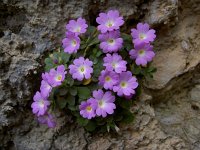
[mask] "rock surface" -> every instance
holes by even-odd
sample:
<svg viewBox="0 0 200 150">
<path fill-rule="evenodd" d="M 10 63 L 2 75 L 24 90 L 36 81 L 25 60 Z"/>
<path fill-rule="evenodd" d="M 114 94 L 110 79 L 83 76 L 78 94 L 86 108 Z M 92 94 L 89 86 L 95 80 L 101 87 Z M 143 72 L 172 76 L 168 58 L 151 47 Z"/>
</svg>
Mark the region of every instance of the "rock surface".
<svg viewBox="0 0 200 150">
<path fill-rule="evenodd" d="M 123 149 L 128 150 L 136 149 L 143 150 L 170 150 L 175 149 L 180 150 L 189 149 L 196 150 L 200 149 L 200 72 L 200 0 L 194 0 L 189 1 L 183 0 L 153 0 L 149 1 L 143 0 L 126 0 L 122 1 L 118 0 L 111 1 L 103 0 L 99 1 L 95 0 L 85 0 L 84 2 L 80 0 L 68 1 L 60 0 L 56 1 L 42 0 L 38 0 L 34 1 L 30 0 L 0 0 L 0 109 L 0 149 L 5 150 L 13 149 L 24 150 L 66 150 L 70 149 L 77 150 L 83 149 L 94 150 L 104 150 L 108 149 L 119 150 Z M 119 9 L 126 21 L 123 31 L 129 29 L 135 26 L 137 22 L 142 21 L 150 23 L 157 31 L 157 39 L 155 43 L 155 48 L 157 55 L 152 64 L 158 68 L 153 80 L 144 81 L 144 93 L 133 108 L 133 111 L 137 112 L 135 122 L 127 126 L 121 126 L 119 135 L 108 134 L 102 135 L 90 135 L 81 128 L 68 123 L 66 118 L 59 117 L 59 126 L 55 129 L 48 129 L 47 127 L 37 124 L 31 112 L 30 106 L 34 92 L 38 89 L 42 69 L 43 59 L 49 52 L 60 45 L 65 32 L 65 24 L 70 18 L 85 17 L 91 24 L 95 25 L 95 19 L 98 13 L 112 8 Z"/>
</svg>

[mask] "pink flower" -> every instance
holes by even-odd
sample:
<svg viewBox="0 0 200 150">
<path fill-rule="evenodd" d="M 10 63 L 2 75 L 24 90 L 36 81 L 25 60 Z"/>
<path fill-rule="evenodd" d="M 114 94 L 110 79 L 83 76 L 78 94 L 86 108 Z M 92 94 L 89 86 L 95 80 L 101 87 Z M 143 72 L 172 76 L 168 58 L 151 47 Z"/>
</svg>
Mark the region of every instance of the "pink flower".
<svg viewBox="0 0 200 150">
<path fill-rule="evenodd" d="M 135 94 L 135 90 L 138 86 L 138 83 L 136 78 L 131 75 L 133 74 L 129 71 L 125 72 L 122 72 L 119 76 L 119 81 L 117 85 L 113 87 L 113 91 L 118 93 L 116 94 L 119 96 L 129 96 L 133 94 Z"/>
<path fill-rule="evenodd" d="M 48 79 L 49 74 L 46 72 L 44 73 L 42 73 L 42 77 L 43 81 L 42 79 L 40 89 L 42 95 L 45 97 L 49 97 L 50 91 L 51 93 L 52 87 L 50 83 L 49 84 L 47 77 Z"/>
<path fill-rule="evenodd" d="M 40 92 L 36 92 L 36 93 L 33 98 L 34 101 L 31 106 L 32 108 L 32 112 L 35 114 L 37 114 L 37 116 L 40 116 L 45 114 L 47 110 L 49 105 L 50 105 L 50 102 L 45 98 L 44 97 Z"/>
<path fill-rule="evenodd" d="M 88 26 L 86 23 L 86 20 L 81 18 L 78 18 L 76 22 L 76 20 L 71 20 L 70 19 L 69 24 L 66 25 L 66 29 L 71 32 L 75 33 L 77 35 L 84 33 L 85 33 Z"/>
<path fill-rule="evenodd" d="M 43 95 L 45 96 L 43 97 L 49 97 L 49 95 L 52 89 L 51 85 L 45 80 L 42 80 L 41 83 L 40 90 L 42 94 Z"/>
<path fill-rule="evenodd" d="M 114 104 L 115 98 L 110 91 L 104 93 L 101 89 L 94 91 L 93 92 L 93 97 L 95 98 L 97 107 L 96 110 L 97 117 L 98 116 L 106 117 L 108 113 L 109 114 L 113 114 L 114 113 L 114 109 L 116 109 L 116 105 Z"/>
<path fill-rule="evenodd" d="M 93 67 L 92 69 L 93 62 L 88 59 L 84 59 L 83 57 L 79 57 L 79 58 L 74 60 L 73 63 L 74 64 L 69 65 L 69 69 L 70 69 L 69 71 L 72 76 L 73 79 L 77 79 L 77 80 L 81 81 L 85 78 L 86 79 L 90 79 L 91 77 L 91 73 L 93 73 Z"/>
<path fill-rule="evenodd" d="M 51 69 L 49 73 L 50 74 L 46 76 L 48 81 L 48 84 L 49 82 L 51 86 L 54 87 L 61 85 L 65 78 L 65 76 L 67 72 L 65 71 L 65 67 L 64 65 L 60 65 L 60 67 L 59 65 L 55 71 L 55 69 Z"/>
<path fill-rule="evenodd" d="M 147 23 L 141 24 L 143 23 L 138 23 L 137 25 L 137 29 L 132 29 L 131 32 L 132 32 L 131 34 L 133 38 L 133 42 L 135 45 L 139 44 L 143 42 L 146 43 L 153 42 L 156 37 L 155 32 L 155 30 L 151 29 L 149 31 L 149 25 Z"/>
<path fill-rule="evenodd" d="M 100 12 L 99 17 L 96 18 L 96 22 L 99 24 L 97 28 L 102 32 L 100 33 L 106 33 L 108 31 L 118 30 L 120 26 L 122 26 L 124 23 L 123 17 L 121 17 L 119 16 L 119 12 L 116 10 L 109 10 L 107 14 L 105 13 L 101 13 Z"/>
<path fill-rule="evenodd" d="M 114 85 L 116 85 L 118 82 L 119 77 L 118 74 L 112 71 L 103 70 L 102 72 L 101 70 L 101 75 L 99 77 L 99 84 L 105 88 L 106 89 L 112 90 Z"/>
<path fill-rule="evenodd" d="M 122 48 L 123 39 L 121 38 L 120 37 L 120 33 L 117 29 L 117 31 L 113 31 L 98 35 L 100 36 L 98 37 L 101 42 L 100 44 L 100 48 L 102 49 L 104 53 L 109 53 L 116 52 L 120 49 Z"/>
<path fill-rule="evenodd" d="M 155 55 L 154 50 L 153 52 L 153 47 L 149 44 L 142 43 L 138 45 L 135 45 L 134 47 L 135 49 L 130 50 L 130 52 L 129 53 L 131 58 L 134 59 L 135 59 L 135 61 L 137 65 L 141 65 L 143 66 L 147 65 L 147 63 L 152 61 L 152 60 Z"/>
<path fill-rule="evenodd" d="M 90 119 L 95 117 L 97 115 L 95 114 L 96 106 L 95 99 L 91 98 L 86 101 L 82 101 L 80 106 L 79 104 L 80 113 L 83 118 L 85 118 Z"/>
<path fill-rule="evenodd" d="M 103 67 L 104 66 L 107 68 L 105 69 L 111 71 L 113 70 L 117 73 L 122 73 L 120 72 L 126 71 L 127 68 L 126 67 L 127 62 L 123 60 L 122 61 L 122 57 L 116 53 L 112 54 L 111 56 L 111 54 L 107 54 L 105 58 L 104 56 L 103 62 L 104 61 Z"/>
<path fill-rule="evenodd" d="M 71 32 L 67 32 L 66 34 L 66 38 L 65 38 L 62 40 L 62 44 L 64 49 L 64 52 L 71 54 L 73 53 L 77 53 L 78 50 L 80 46 L 80 38 L 78 36 Z"/>
</svg>

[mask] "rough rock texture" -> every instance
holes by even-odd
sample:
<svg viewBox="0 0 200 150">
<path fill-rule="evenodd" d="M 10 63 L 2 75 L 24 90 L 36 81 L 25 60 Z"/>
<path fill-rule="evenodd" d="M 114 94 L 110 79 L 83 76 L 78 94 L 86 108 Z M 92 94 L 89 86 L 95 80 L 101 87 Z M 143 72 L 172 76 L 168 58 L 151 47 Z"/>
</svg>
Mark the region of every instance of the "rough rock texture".
<svg viewBox="0 0 200 150">
<path fill-rule="evenodd" d="M 78 150 L 82 149 L 95 150 L 101 150 L 112 149 L 119 150 L 123 149 L 128 150 L 136 149 L 145 150 L 171 150 L 175 149 L 182 150 L 186 149 L 199 150 L 200 146 L 200 63 L 200 0 L 168 0 L 164 1 L 160 0 L 153 0 L 149 1 L 143 0 L 103 0 L 99 1 L 95 0 L 77 0 L 71 1 L 57 0 L 0 0 L 0 109 L 0 149 L 5 150 L 13 149 L 24 150 Z M 126 20 L 126 24 L 122 30 L 129 31 L 138 21 L 144 21 L 150 23 L 157 31 L 157 39 L 155 43 L 155 48 L 157 55 L 154 60 L 153 64 L 158 70 L 153 80 L 144 81 L 144 89 L 143 94 L 132 109 L 136 112 L 136 121 L 127 126 L 121 126 L 119 135 L 114 134 L 96 135 L 90 135 L 81 128 L 76 126 L 68 121 L 66 116 L 58 115 L 58 127 L 55 129 L 49 129 L 43 125 L 38 125 L 31 113 L 30 104 L 34 93 L 39 85 L 43 61 L 48 52 L 59 46 L 64 34 L 66 22 L 71 18 L 76 18 L 83 15 L 91 24 L 95 25 L 95 18 L 100 11 L 111 9 L 112 8 L 119 9 Z"/>
</svg>

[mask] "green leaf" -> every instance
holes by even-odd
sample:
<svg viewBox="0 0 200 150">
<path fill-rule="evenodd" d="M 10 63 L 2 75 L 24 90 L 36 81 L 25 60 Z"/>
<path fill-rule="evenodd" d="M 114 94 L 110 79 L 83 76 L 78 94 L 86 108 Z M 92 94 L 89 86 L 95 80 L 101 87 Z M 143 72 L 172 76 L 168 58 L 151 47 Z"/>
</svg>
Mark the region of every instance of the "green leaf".
<svg viewBox="0 0 200 150">
<path fill-rule="evenodd" d="M 132 74 L 139 75 L 141 72 L 141 68 L 139 67 L 135 67 L 136 68 L 133 68 L 132 72 L 134 73 Z"/>
<path fill-rule="evenodd" d="M 87 44 L 85 43 L 83 44 L 81 44 L 80 49 L 85 49 L 87 46 Z"/>
<path fill-rule="evenodd" d="M 118 103 L 121 107 L 126 109 L 130 109 L 130 108 L 132 105 L 132 101 L 130 100 L 125 100 L 120 98 L 119 100 L 118 98 Z"/>
<path fill-rule="evenodd" d="M 52 60 L 49 58 L 45 58 L 45 61 L 44 61 L 46 65 L 52 64 Z"/>
<path fill-rule="evenodd" d="M 95 130 L 97 126 L 95 122 L 91 121 L 89 121 L 87 125 L 85 127 L 86 130 L 91 132 Z"/>
<path fill-rule="evenodd" d="M 137 96 L 141 95 L 142 91 L 140 84 L 139 85 L 136 90 L 136 92 Z"/>
<path fill-rule="evenodd" d="M 87 29 L 86 35 L 90 36 L 94 34 L 96 30 L 96 27 L 93 26 L 89 26 Z"/>
<path fill-rule="evenodd" d="M 74 111 L 78 110 L 76 106 L 72 105 L 68 105 L 68 109 L 72 110 L 70 111 Z"/>
<path fill-rule="evenodd" d="M 96 55 L 98 50 L 99 49 L 95 48 L 93 50 L 93 54 Z"/>
<path fill-rule="evenodd" d="M 57 101 L 56 101 L 58 105 L 59 108 L 61 109 L 65 108 L 65 107 L 67 103 L 67 102 L 66 98 L 62 97 L 57 97 Z"/>
<path fill-rule="evenodd" d="M 99 41 L 98 37 L 93 38 L 89 43 L 91 43 L 87 46 L 90 46 L 95 45 L 99 43 Z"/>
<path fill-rule="evenodd" d="M 122 120 L 123 118 L 123 117 L 120 112 L 119 114 L 115 115 L 114 120 L 117 121 L 117 122 Z"/>
<path fill-rule="evenodd" d="M 128 57 L 129 59 L 129 55 L 127 51 L 123 50 L 119 52 L 122 57 L 122 58 L 126 60 Z"/>
<path fill-rule="evenodd" d="M 87 87 L 78 87 L 77 90 L 78 90 L 78 94 L 79 98 L 84 99 L 88 99 L 90 96 L 91 92 L 89 88 Z"/>
<path fill-rule="evenodd" d="M 68 104 L 71 105 L 75 105 L 75 97 L 69 94 L 68 95 L 66 99 Z"/>
<path fill-rule="evenodd" d="M 128 110 L 124 110 L 122 111 L 123 117 L 122 122 L 125 123 L 130 123 L 134 120 L 134 116 L 133 113 L 132 113 Z"/>
<path fill-rule="evenodd" d="M 73 86 L 74 82 L 74 79 L 72 79 L 71 75 L 68 74 L 66 78 L 66 83 L 71 86 Z"/>
<path fill-rule="evenodd" d="M 93 73 L 93 77 L 97 77 L 98 78 L 100 74 L 100 72 L 104 69 L 103 62 L 103 58 L 101 57 L 99 58 L 98 59 L 98 63 L 94 64 L 93 70 L 94 69 Z"/>
<path fill-rule="evenodd" d="M 62 96 L 66 95 L 68 93 L 68 89 L 65 87 L 61 87 L 63 88 L 59 88 L 59 95 Z"/>
<path fill-rule="evenodd" d="M 96 57 L 98 57 L 102 55 L 102 51 L 100 50 L 96 53 Z"/>
<path fill-rule="evenodd" d="M 148 70 L 149 73 L 155 73 L 157 70 L 157 68 L 153 67 L 149 67 Z"/>
<path fill-rule="evenodd" d="M 45 61 L 45 71 L 49 71 L 50 69 L 55 67 L 55 66 L 52 59 L 50 58 L 46 58 Z"/>
<path fill-rule="evenodd" d="M 132 42 L 132 38 L 131 35 L 124 33 L 122 33 L 121 36 L 124 40 L 124 41 L 128 41 Z"/>
<path fill-rule="evenodd" d="M 51 66 L 45 66 L 45 71 L 48 72 L 49 72 L 51 68 L 54 68 Z"/>
<path fill-rule="evenodd" d="M 98 59 L 95 57 L 93 60 L 93 64 L 97 64 L 98 63 Z"/>
<path fill-rule="evenodd" d="M 124 46 L 123 50 L 124 48 L 128 51 L 131 50 L 133 48 L 132 39 L 131 35 L 123 33 L 121 35 L 122 39 L 123 37 L 124 42 L 123 46 L 124 44 Z"/>
<path fill-rule="evenodd" d="M 62 53 L 61 51 L 60 56 L 62 60 L 62 63 L 65 64 L 68 62 L 71 56 L 70 54 L 63 52 Z"/>
<path fill-rule="evenodd" d="M 102 125 L 106 124 L 106 119 L 101 117 L 97 117 L 96 119 L 95 117 L 95 120 L 97 124 L 98 125 Z"/>
<path fill-rule="evenodd" d="M 82 116 L 78 117 L 77 116 L 77 121 L 80 126 L 86 126 L 88 124 L 89 120 L 81 117 Z"/>
<path fill-rule="evenodd" d="M 113 116 L 109 116 L 106 118 L 106 122 L 109 123 L 113 122 Z"/>
<path fill-rule="evenodd" d="M 69 91 L 72 96 L 76 96 L 77 94 L 77 89 L 74 85 L 73 87 L 70 87 Z"/>
</svg>

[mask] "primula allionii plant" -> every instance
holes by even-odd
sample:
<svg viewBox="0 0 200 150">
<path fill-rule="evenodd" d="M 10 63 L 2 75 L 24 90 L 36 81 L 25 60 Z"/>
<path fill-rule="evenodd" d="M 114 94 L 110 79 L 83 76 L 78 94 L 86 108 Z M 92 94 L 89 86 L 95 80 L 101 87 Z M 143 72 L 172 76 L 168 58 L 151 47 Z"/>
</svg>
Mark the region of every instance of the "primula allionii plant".
<svg viewBox="0 0 200 150">
<path fill-rule="evenodd" d="M 82 18 L 78 18 L 77 20 L 70 20 L 66 27 L 66 32 L 65 37 L 62 41 L 62 50 L 59 49 L 45 59 L 45 68 L 46 72 L 42 74 L 42 78 L 40 90 L 34 96 L 32 106 L 32 112 L 37 116 L 38 120 L 41 124 L 46 124 L 52 128 L 56 126 L 56 119 L 54 115 L 55 110 L 62 109 L 59 111 L 63 111 L 68 115 L 70 114 L 78 124 L 82 126 L 89 131 L 108 131 L 111 129 L 119 130 L 118 126 L 122 123 L 128 123 L 132 121 L 134 117 L 130 109 L 140 92 L 140 86 L 139 81 L 144 78 L 152 77 L 156 69 L 150 66 L 150 63 L 155 55 L 152 44 L 156 37 L 155 30 L 151 29 L 147 23 L 138 23 L 137 28 L 131 30 L 131 35 L 124 33 L 120 33 L 120 28 L 124 23 L 123 17 L 119 13 L 117 10 L 111 10 L 106 13 L 100 13 L 96 20 L 98 26 L 96 27 L 87 25 L 86 20 Z"/>
</svg>

